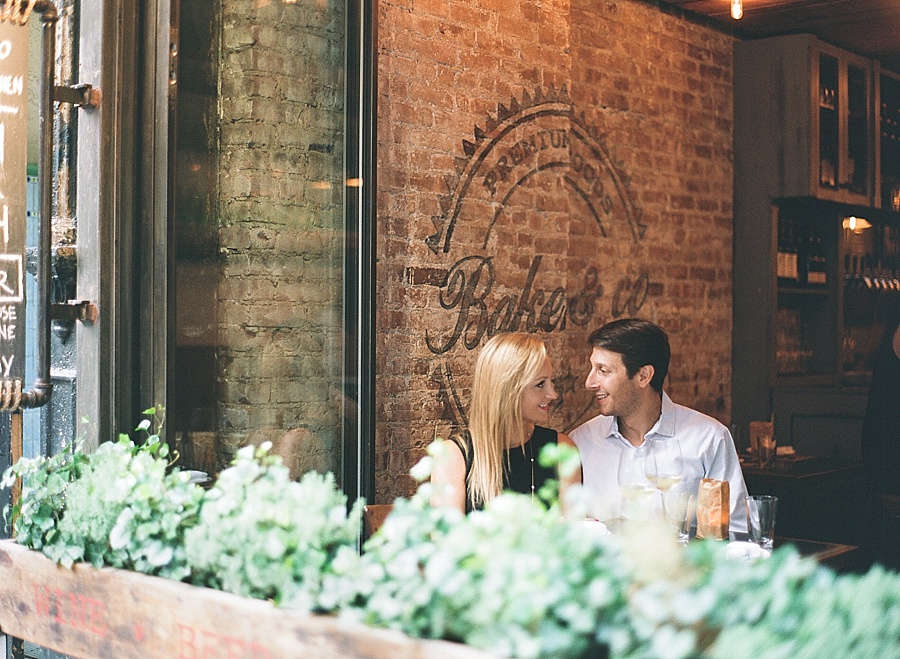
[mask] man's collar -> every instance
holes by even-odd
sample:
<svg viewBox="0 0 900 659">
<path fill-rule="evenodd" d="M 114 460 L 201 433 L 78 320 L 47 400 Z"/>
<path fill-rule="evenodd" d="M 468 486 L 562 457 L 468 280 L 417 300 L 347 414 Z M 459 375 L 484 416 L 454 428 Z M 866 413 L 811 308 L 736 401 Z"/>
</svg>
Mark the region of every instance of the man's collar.
<svg viewBox="0 0 900 659">
<path fill-rule="evenodd" d="M 649 436 L 654 434 L 667 437 L 671 437 L 675 435 L 675 405 L 664 391 L 662 392 L 661 411 L 660 418 L 647 434 Z"/>
<path fill-rule="evenodd" d="M 656 435 L 671 437 L 675 435 L 675 405 L 664 391 L 662 392 L 660 417 L 647 433 L 645 437 Z M 619 429 L 618 416 L 614 417 L 608 417 L 609 423 L 607 437 L 618 437 L 625 441 L 627 441 L 621 433 Z"/>
</svg>

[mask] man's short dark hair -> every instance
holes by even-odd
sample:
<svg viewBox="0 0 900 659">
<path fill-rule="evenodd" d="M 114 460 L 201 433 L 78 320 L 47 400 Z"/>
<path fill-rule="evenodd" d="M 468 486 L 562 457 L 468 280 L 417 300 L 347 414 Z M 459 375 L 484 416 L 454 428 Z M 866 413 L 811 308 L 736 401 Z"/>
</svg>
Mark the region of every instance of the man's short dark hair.
<svg viewBox="0 0 900 659">
<path fill-rule="evenodd" d="M 642 366 L 650 364 L 655 369 L 650 384 L 655 391 L 661 392 L 668 369 L 671 355 L 668 337 L 664 329 L 652 322 L 636 318 L 626 318 L 609 322 L 593 332 L 587 340 L 591 346 L 620 354 L 629 378 L 633 377 Z"/>
</svg>

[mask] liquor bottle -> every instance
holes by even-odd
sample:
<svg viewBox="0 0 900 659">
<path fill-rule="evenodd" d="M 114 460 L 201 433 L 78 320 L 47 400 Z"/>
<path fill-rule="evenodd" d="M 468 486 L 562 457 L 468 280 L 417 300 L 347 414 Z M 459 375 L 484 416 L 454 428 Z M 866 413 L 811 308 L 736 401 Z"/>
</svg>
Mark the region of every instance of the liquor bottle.
<svg viewBox="0 0 900 659">
<path fill-rule="evenodd" d="M 797 283 L 798 277 L 798 264 L 796 234 L 793 221 L 789 219 L 779 220 L 779 241 L 777 257 L 777 269 L 779 282 L 788 285 Z"/>
<path fill-rule="evenodd" d="M 821 237 L 815 232 L 810 235 L 807 259 L 807 267 L 806 280 L 808 285 L 817 286 L 822 286 L 827 285 L 827 263 L 823 248 Z"/>
<path fill-rule="evenodd" d="M 796 229 L 792 222 L 791 227 L 791 234 L 788 243 L 788 251 L 789 255 L 787 277 L 794 282 L 799 281 L 799 238 Z"/>
<path fill-rule="evenodd" d="M 779 221 L 778 226 L 777 251 L 776 258 L 776 275 L 779 281 L 786 279 L 787 268 L 787 260 L 788 256 L 787 252 L 785 236 L 785 222 Z"/>
</svg>

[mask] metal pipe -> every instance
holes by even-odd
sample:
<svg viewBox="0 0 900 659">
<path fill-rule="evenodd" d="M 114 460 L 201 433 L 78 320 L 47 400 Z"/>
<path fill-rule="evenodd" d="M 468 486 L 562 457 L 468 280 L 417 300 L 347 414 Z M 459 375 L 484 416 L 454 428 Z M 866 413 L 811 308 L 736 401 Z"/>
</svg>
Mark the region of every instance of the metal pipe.
<svg viewBox="0 0 900 659">
<path fill-rule="evenodd" d="M 51 283 L 52 183 L 52 165 L 55 69 L 55 37 L 58 14 L 56 6 L 48 0 L 37 0 L 32 9 L 41 14 L 42 28 L 42 48 L 41 79 L 39 97 L 39 157 L 38 170 L 39 192 L 38 212 L 39 222 L 37 265 L 38 304 L 36 314 L 38 332 L 37 341 L 37 376 L 31 389 L 22 393 L 20 407 L 25 408 L 34 408 L 43 406 L 48 402 L 52 391 L 52 382 L 50 372 L 50 323 L 49 310 L 51 298 Z"/>
</svg>

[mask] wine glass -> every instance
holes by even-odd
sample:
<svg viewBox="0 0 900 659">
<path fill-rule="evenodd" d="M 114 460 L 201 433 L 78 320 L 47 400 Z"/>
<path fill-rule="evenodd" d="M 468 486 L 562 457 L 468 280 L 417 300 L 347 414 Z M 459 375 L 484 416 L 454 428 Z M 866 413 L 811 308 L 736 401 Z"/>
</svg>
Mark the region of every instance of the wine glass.
<svg viewBox="0 0 900 659">
<path fill-rule="evenodd" d="M 666 494 L 682 481 L 684 474 L 683 459 L 679 441 L 674 438 L 655 437 L 647 439 L 642 447 L 643 451 L 643 462 L 645 477 L 662 495 L 662 512 L 666 517 Z"/>
<path fill-rule="evenodd" d="M 645 450 L 642 446 L 632 450 L 626 450 L 621 454 L 618 469 L 618 482 L 622 497 L 622 516 L 626 518 L 646 518 L 649 498 L 655 493 L 655 486 L 646 478 L 644 462 Z"/>
<path fill-rule="evenodd" d="M 663 495 L 664 514 L 668 522 L 677 532 L 679 542 L 685 545 L 689 542 L 692 524 L 696 513 L 696 495 L 688 490 L 683 484 L 674 487 Z"/>
</svg>

